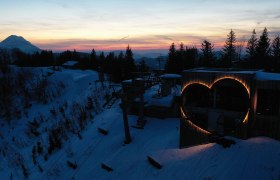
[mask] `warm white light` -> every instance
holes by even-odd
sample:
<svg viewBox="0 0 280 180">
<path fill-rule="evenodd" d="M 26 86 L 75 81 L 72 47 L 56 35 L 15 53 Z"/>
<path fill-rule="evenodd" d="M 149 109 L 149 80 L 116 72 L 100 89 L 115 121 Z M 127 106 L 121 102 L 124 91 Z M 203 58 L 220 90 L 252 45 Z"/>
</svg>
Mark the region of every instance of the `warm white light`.
<svg viewBox="0 0 280 180">
<path fill-rule="evenodd" d="M 250 88 L 248 84 L 244 81 L 236 77 L 228 75 L 224 76 L 217 78 L 212 82 L 214 83 L 209 83 L 198 80 L 199 81 L 190 81 L 183 85 L 183 87 L 181 91 L 181 95 L 188 86 L 196 84 L 204 86 L 210 89 L 214 86 L 213 85 L 222 80 L 229 79 L 239 82 L 246 90 L 248 94 L 248 95 L 250 99 Z M 206 130 L 201 128 L 189 120 L 186 120 L 187 123 L 192 127 L 201 132 L 205 134 L 211 134 L 210 132 Z M 250 109 L 248 109 L 247 113 L 243 121 L 242 122 L 243 124 L 247 124 L 249 119 L 249 115 Z M 182 106 L 180 107 L 181 111 L 182 117 L 186 119 L 187 117 L 184 111 Z"/>
</svg>

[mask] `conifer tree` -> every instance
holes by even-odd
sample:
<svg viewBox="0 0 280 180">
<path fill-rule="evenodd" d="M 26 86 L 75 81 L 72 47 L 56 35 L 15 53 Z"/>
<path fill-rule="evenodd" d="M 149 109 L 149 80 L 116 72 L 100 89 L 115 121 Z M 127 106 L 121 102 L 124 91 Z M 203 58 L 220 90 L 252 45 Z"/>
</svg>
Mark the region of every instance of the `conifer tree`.
<svg viewBox="0 0 280 180">
<path fill-rule="evenodd" d="M 257 40 L 255 29 L 254 29 L 250 38 L 247 43 L 246 52 L 248 56 L 249 61 L 252 63 L 253 63 L 253 61 L 255 58 L 256 54 L 256 50 L 258 43 L 258 38 Z"/>
<path fill-rule="evenodd" d="M 205 39 L 201 45 L 202 47 L 201 49 L 202 53 L 201 64 L 202 66 L 209 67 L 213 66 L 215 62 L 215 58 L 213 54 L 214 46 L 215 45 L 213 45 L 208 41 L 206 40 Z"/>
<path fill-rule="evenodd" d="M 126 49 L 125 55 L 124 60 L 125 58 L 125 78 L 128 79 L 132 78 L 132 73 L 136 71 L 136 67 L 133 56 L 133 53 L 129 45 L 128 45 Z"/>
<path fill-rule="evenodd" d="M 272 49 L 273 63 L 278 72 L 280 71 L 280 39 L 279 34 L 273 41 L 272 45 Z"/>
<path fill-rule="evenodd" d="M 259 39 L 258 44 L 256 48 L 256 49 L 257 67 L 262 68 L 267 68 L 267 67 L 269 64 L 270 46 L 270 40 L 268 36 L 268 33 L 267 28 L 264 28 L 263 32 Z"/>
<path fill-rule="evenodd" d="M 227 39 L 224 46 L 223 51 L 223 57 L 222 61 L 223 61 L 222 63 L 223 67 L 230 67 L 232 66 L 232 62 L 236 59 L 236 45 L 235 47 L 236 39 L 235 32 L 231 29 L 230 33 L 227 35 Z"/>
<path fill-rule="evenodd" d="M 97 70 L 98 65 L 97 62 L 97 58 L 95 49 L 93 48 L 90 55 L 91 68 L 94 68 L 92 69 Z"/>
<path fill-rule="evenodd" d="M 197 65 L 198 61 L 198 49 L 194 46 L 195 47 L 190 47 L 190 48 L 186 46 L 185 54 L 184 69 L 189 69 L 193 68 Z"/>
<path fill-rule="evenodd" d="M 176 48 L 174 43 L 172 43 L 169 49 L 168 58 L 166 63 L 165 68 L 168 73 L 176 73 Z"/>
<path fill-rule="evenodd" d="M 177 53 L 178 58 L 177 59 L 176 68 L 176 72 L 178 73 L 184 70 L 186 65 L 186 53 L 185 48 L 183 43 L 181 43 L 179 49 Z"/>
</svg>

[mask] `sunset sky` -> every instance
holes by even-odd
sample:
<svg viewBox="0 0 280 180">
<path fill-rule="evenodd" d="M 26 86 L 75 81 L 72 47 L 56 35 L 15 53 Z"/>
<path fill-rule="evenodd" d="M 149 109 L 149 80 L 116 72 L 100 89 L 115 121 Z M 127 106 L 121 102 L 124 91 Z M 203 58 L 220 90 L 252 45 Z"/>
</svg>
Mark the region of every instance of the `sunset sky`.
<svg viewBox="0 0 280 180">
<path fill-rule="evenodd" d="M 226 36 L 231 28 L 235 31 L 238 39 L 240 40 L 249 38 L 254 27 L 259 35 L 266 26 L 272 38 L 280 32 L 280 0 L 211 0 L 110 0 L 20 0 L 1 0 L 0 5 L 0 41 L 13 34 L 22 36 L 42 49 L 51 49 L 56 51 L 70 49 L 74 49 L 85 51 L 89 51 L 93 48 L 100 50 L 112 50 L 123 49 L 129 44 L 135 50 L 167 49 L 172 42 L 178 43 L 182 42 L 187 45 L 195 45 L 200 47 L 201 42 L 205 39 L 209 40 L 217 47 L 224 43 Z"/>
</svg>

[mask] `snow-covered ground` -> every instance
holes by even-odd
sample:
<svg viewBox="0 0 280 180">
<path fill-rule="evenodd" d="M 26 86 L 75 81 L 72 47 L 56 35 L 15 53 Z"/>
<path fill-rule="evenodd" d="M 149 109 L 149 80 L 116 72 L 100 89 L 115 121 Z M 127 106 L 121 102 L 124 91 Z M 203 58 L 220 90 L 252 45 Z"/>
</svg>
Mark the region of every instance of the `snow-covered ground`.
<svg viewBox="0 0 280 180">
<path fill-rule="evenodd" d="M 38 116 L 39 111 L 47 117 L 51 117 L 50 108 L 58 106 L 66 101 L 70 104 L 74 101 L 82 101 L 92 92 L 99 97 L 100 103 L 104 102 L 105 91 L 111 91 L 108 89 L 103 90 L 101 86 L 95 85 L 95 81 L 98 77 L 97 73 L 92 71 L 66 70 L 60 72 L 56 72 L 49 77 L 52 82 L 57 81 L 63 81 L 66 87 L 60 97 L 52 102 L 44 105 L 39 103 L 33 104 L 29 112 L 29 118 L 23 118 L 17 121 L 13 121 L 10 125 L 5 125 L 0 128 L 0 147 L 4 147 L 8 145 L 10 148 L 6 155 L 0 154 L 0 179 L 8 179 L 12 176 L 13 179 L 24 179 L 21 168 L 13 166 L 12 157 L 16 153 L 20 153 L 26 162 L 29 173 L 29 179 L 280 179 L 280 142 L 264 137 L 253 138 L 248 140 L 240 140 L 236 139 L 236 144 L 226 149 L 216 144 L 210 144 L 197 146 L 184 149 L 179 149 L 179 119 L 159 119 L 146 117 L 147 123 L 143 130 L 130 128 L 132 139 L 131 144 L 124 144 L 124 136 L 122 112 L 119 107 L 120 99 L 109 109 L 104 109 L 94 114 L 86 128 L 80 133 L 81 137 L 74 135 L 69 136 L 63 144 L 61 149 L 56 151 L 45 160 L 43 157 L 38 157 L 37 160 L 43 170 L 40 172 L 37 166 L 32 163 L 32 148 L 34 143 L 40 139 L 45 137 L 28 137 L 26 134 L 26 123 L 34 117 Z M 162 165 L 162 169 L 159 170 L 148 163 L 147 156 L 151 156 Z M 137 116 L 129 116 L 129 125 L 135 125 L 137 120 Z M 113 171 L 109 172 L 101 168 L 101 162 L 111 167 Z M 68 161 L 78 164 L 76 169 L 70 168 L 67 164 Z M 108 135 L 104 135 L 99 132 L 98 127 L 108 131 Z M 48 121 L 44 122 L 44 127 L 48 127 L 48 123 L 53 124 L 52 118 Z M 152 88 L 153 91 L 158 88 Z M 14 136 L 16 140 L 12 140 Z"/>
</svg>

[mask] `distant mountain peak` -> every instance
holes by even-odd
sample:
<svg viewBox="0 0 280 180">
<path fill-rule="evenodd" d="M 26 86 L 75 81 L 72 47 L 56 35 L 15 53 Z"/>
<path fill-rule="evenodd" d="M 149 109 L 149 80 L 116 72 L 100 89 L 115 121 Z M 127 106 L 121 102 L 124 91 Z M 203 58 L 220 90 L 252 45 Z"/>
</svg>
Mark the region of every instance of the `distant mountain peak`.
<svg viewBox="0 0 280 180">
<path fill-rule="evenodd" d="M 10 35 L 10 36 L 3 40 L 0 44 L 0 48 L 11 49 L 17 48 L 23 52 L 32 54 L 33 53 L 40 51 L 42 51 L 39 48 L 32 44 L 21 36 L 14 35 Z"/>
</svg>

